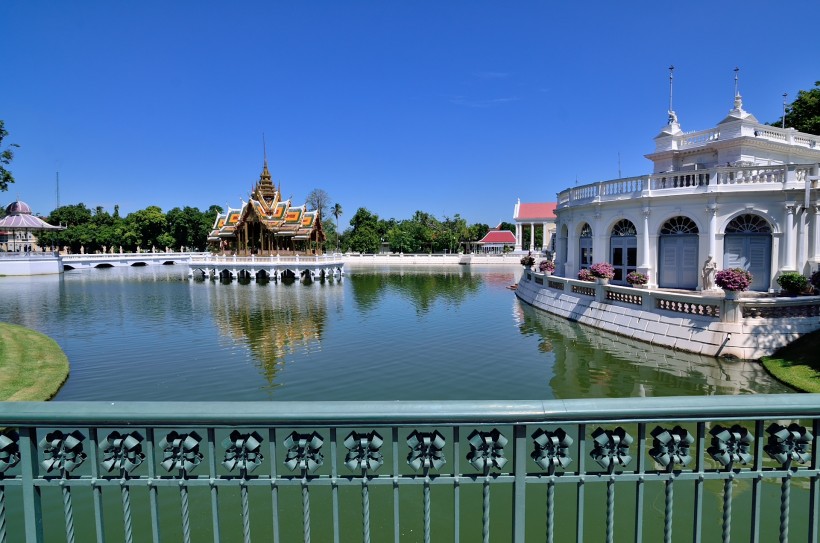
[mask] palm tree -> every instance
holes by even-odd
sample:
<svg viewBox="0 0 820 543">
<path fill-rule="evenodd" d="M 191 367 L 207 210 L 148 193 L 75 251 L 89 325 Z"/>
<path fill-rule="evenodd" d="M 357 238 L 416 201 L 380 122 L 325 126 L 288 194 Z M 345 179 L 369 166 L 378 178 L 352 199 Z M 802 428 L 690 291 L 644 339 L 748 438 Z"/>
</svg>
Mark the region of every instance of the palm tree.
<svg viewBox="0 0 820 543">
<path fill-rule="evenodd" d="M 336 239 L 337 237 L 336 249 L 338 252 L 339 248 L 339 218 L 343 213 L 343 209 L 340 203 L 335 203 L 331 209 L 331 213 L 336 219 Z"/>
</svg>

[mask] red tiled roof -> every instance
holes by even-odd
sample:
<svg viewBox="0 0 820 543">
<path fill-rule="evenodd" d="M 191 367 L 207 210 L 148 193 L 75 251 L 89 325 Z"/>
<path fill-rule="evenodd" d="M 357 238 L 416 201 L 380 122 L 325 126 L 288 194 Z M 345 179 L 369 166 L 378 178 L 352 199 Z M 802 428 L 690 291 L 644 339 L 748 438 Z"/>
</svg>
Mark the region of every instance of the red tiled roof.
<svg viewBox="0 0 820 543">
<path fill-rule="evenodd" d="M 520 203 L 516 219 L 556 219 L 555 210 L 558 205 L 554 201 L 549 203 Z"/>
<path fill-rule="evenodd" d="M 501 230 L 491 229 L 478 243 L 502 243 L 515 244 L 516 240 L 514 234 L 508 230 Z"/>
</svg>

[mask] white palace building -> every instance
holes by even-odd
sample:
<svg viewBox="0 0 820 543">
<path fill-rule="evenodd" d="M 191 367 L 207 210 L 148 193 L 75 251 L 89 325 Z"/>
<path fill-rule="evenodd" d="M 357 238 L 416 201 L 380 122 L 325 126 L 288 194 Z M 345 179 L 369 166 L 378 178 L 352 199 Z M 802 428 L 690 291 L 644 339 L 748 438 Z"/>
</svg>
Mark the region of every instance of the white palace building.
<svg viewBox="0 0 820 543">
<path fill-rule="evenodd" d="M 579 270 L 597 262 L 609 262 L 617 268 L 613 284 L 623 284 L 628 272 L 637 270 L 648 275 L 650 288 L 701 290 L 701 269 L 711 254 L 719 269 L 742 266 L 753 274 L 752 291 L 779 291 L 776 279 L 781 272 L 798 271 L 808 276 L 820 264 L 820 207 L 816 186 L 820 170 L 820 136 L 762 124 L 750 113 L 744 110 L 740 94 L 735 90 L 734 108 L 712 129 L 684 133 L 670 104 L 668 123 L 654 139 L 656 149 L 645 157 L 653 162 L 653 174 L 605 181 L 570 188 L 559 193 L 556 213 L 556 275 L 574 279 Z"/>
</svg>

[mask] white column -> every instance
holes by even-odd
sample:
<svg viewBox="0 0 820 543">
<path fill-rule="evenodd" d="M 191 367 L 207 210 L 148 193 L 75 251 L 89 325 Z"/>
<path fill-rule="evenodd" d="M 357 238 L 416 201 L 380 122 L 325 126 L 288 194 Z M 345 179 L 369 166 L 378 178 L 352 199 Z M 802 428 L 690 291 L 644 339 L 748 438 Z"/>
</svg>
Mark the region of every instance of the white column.
<svg viewBox="0 0 820 543">
<path fill-rule="evenodd" d="M 795 262 L 796 252 L 794 224 L 795 203 L 791 203 L 786 205 L 785 236 L 786 253 L 781 269 L 786 270 L 796 270 Z"/>
<path fill-rule="evenodd" d="M 545 222 L 543 223 L 542 224 L 542 250 L 549 250 L 549 248 L 547 245 L 547 223 Z"/>
<path fill-rule="evenodd" d="M 640 267 L 647 269 L 651 268 L 650 255 L 650 244 L 649 223 L 650 209 L 645 207 L 643 211 L 642 244 L 641 250 L 642 258 Z"/>
<path fill-rule="evenodd" d="M 516 238 L 515 251 L 521 251 L 522 249 L 522 226 L 520 223 L 516 223 L 516 232 L 515 236 Z"/>
<path fill-rule="evenodd" d="M 530 223 L 530 242 L 529 249 L 530 251 L 534 251 L 534 238 L 535 232 L 534 227 L 535 229 L 535 225 L 534 223 Z"/>
<path fill-rule="evenodd" d="M 604 262 L 608 262 L 609 258 L 607 253 L 608 245 L 604 241 L 600 226 L 601 219 L 600 204 L 595 212 L 593 223 L 593 246 L 592 250 L 593 258 L 592 263 Z"/>
<path fill-rule="evenodd" d="M 708 234 L 709 238 L 708 249 L 710 255 L 717 260 L 716 249 L 717 209 L 717 205 L 710 204 L 707 208 L 709 218 L 708 229 Z"/>
<path fill-rule="evenodd" d="M 813 211 L 811 218 L 810 231 L 811 235 L 809 241 L 809 252 L 808 257 L 810 262 L 817 262 L 820 255 L 820 204 L 815 203 L 811 206 Z"/>
</svg>

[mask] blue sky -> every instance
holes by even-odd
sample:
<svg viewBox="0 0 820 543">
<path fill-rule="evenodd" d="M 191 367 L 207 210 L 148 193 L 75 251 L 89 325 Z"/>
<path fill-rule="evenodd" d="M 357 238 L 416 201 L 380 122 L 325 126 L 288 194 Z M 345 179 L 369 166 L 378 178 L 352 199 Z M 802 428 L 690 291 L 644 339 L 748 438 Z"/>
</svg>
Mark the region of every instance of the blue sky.
<svg viewBox="0 0 820 543">
<path fill-rule="evenodd" d="M 685 131 L 707 129 L 722 119 L 732 106 L 734 67 L 739 66 L 744 107 L 765 122 L 780 117 L 783 93 L 812 88 L 819 75 L 820 44 L 808 33 L 820 10 L 818 2 L 711 2 L 383 1 L 300 1 L 58 2 L 3 0 L 0 4 L 3 61 L 0 67 L 0 116 L 18 149 L 11 169 L 17 181 L 0 200 L 24 199 L 36 213 L 47 214 L 57 205 L 56 172 L 60 172 L 59 203 L 120 208 L 123 215 L 154 204 L 166 211 L 177 206 L 239 205 L 261 172 L 263 132 L 272 177 L 299 204 L 312 188 L 322 188 L 345 209 L 344 225 L 361 206 L 385 218 L 409 218 L 416 209 L 442 217 L 459 213 L 471 223 L 510 220 L 515 201 L 554 201 L 556 192 L 574 184 L 614 178 L 624 176 L 648 173 L 652 164 L 642 156 L 654 150 L 652 139 L 666 122 L 669 64 L 675 64 L 674 108 Z"/>
</svg>

